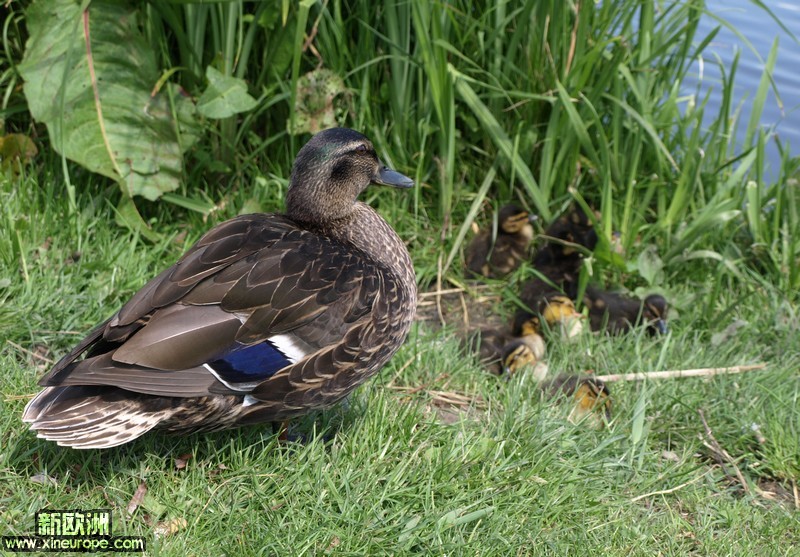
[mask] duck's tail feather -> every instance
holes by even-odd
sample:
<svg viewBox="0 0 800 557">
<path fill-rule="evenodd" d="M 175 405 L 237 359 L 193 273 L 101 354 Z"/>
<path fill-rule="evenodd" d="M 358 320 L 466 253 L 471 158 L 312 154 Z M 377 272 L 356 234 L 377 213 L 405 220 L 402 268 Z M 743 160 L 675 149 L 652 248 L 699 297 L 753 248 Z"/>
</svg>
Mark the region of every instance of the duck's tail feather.
<svg viewBox="0 0 800 557">
<path fill-rule="evenodd" d="M 26 405 L 22 418 L 37 433 L 38 437 L 53 441 L 59 445 L 82 449 L 114 447 L 132 441 L 155 427 L 174 413 L 168 398 L 139 395 L 115 387 L 83 386 L 47 387 Z"/>
</svg>

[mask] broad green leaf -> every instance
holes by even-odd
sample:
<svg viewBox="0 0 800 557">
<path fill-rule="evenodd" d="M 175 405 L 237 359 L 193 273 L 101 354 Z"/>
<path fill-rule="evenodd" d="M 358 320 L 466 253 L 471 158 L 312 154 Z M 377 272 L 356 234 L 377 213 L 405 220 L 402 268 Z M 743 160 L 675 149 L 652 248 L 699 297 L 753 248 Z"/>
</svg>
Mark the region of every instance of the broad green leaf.
<svg viewBox="0 0 800 557">
<path fill-rule="evenodd" d="M 644 435 L 646 411 L 648 403 L 647 390 L 646 388 L 642 388 L 634 408 L 634 412 L 631 430 L 630 440 L 632 445 L 632 450 L 635 450 L 642 439 Z"/>
<path fill-rule="evenodd" d="M 618 105 L 633 119 L 642 127 L 650 137 L 659 154 L 663 155 L 673 168 L 677 170 L 679 167 L 669 150 L 663 142 L 657 131 L 654 127 L 652 123 L 644 119 L 641 114 L 625 102 L 610 95 L 603 95 L 604 98 Z"/>
<path fill-rule="evenodd" d="M 751 180 L 746 183 L 746 196 L 747 200 L 746 211 L 749 227 L 755 243 L 765 243 L 765 224 L 762 217 L 761 194 L 761 188 L 757 182 Z"/>
<path fill-rule="evenodd" d="M 452 510 L 444 514 L 436 523 L 442 528 L 454 526 L 456 522 L 459 514 L 459 509 L 455 509 L 457 510 Z"/>
<path fill-rule="evenodd" d="M 142 218 L 132 199 L 128 197 L 123 197 L 120 201 L 116 209 L 115 219 L 118 225 L 125 227 L 133 231 L 137 232 L 142 236 L 153 242 L 157 242 L 160 238 L 159 234 L 152 230 Z"/>
<path fill-rule="evenodd" d="M 313 4 L 313 0 L 300 0 L 296 20 L 293 54 L 292 60 L 291 81 L 291 93 L 290 104 L 293 108 L 296 103 L 296 98 L 299 86 L 299 73 L 302 54 L 302 45 L 304 41 L 304 35 L 310 9 Z M 292 130 L 295 128 L 295 111 L 291 111 L 287 129 Z M 284 11 L 284 24 L 286 21 L 286 14 Z"/>
<path fill-rule="evenodd" d="M 26 13 L 29 38 L 20 72 L 25 80 L 24 92 L 33 118 L 47 125 L 53 147 L 61 154 L 93 171 L 115 179 L 128 196 L 140 195 L 152 200 L 178 187 L 183 171 L 183 152 L 195 141 L 198 131 L 192 101 L 172 86 L 156 90 L 160 76 L 151 47 L 142 35 L 137 9 L 124 2 L 107 0 L 91 2 L 84 12 L 79 3 L 69 0 L 47 0 L 32 3 Z"/>
<path fill-rule="evenodd" d="M 204 116 L 215 119 L 227 118 L 236 114 L 251 110 L 257 105 L 257 101 L 247 92 L 247 86 L 244 80 L 231 76 L 226 76 L 213 67 L 209 65 L 206 70 L 206 77 L 208 81 L 208 86 L 198 101 L 197 109 Z"/>
<path fill-rule="evenodd" d="M 410 539 L 414 535 L 414 531 L 417 527 L 422 517 L 418 515 L 414 515 L 406 524 L 403 529 L 403 531 L 398 538 L 398 542 L 402 543 Z"/>
<path fill-rule="evenodd" d="M 639 254 L 635 265 L 638 270 L 641 277 L 651 286 L 663 283 L 664 274 L 663 269 L 664 265 L 657 252 L 656 246 L 650 246 Z"/>
<path fill-rule="evenodd" d="M 779 37 L 776 36 L 771 47 L 756 93 L 751 105 L 751 112 L 744 141 L 745 148 L 749 148 L 754 146 L 754 139 L 760 124 L 764 106 L 770 89 L 770 84 L 774 85 L 773 76 L 778 53 Z"/>
<path fill-rule="evenodd" d="M 454 521 L 453 525 L 459 525 L 469 523 L 478 520 L 482 519 L 490 515 L 494 510 L 494 506 L 490 506 L 466 514 L 458 518 Z"/>
<path fill-rule="evenodd" d="M 461 225 L 442 271 L 442 274 L 446 273 L 461 247 L 470 227 L 478 213 L 491 185 L 493 184 L 496 173 L 495 167 L 492 165 L 487 173 L 472 203 L 468 212 Z"/>
</svg>

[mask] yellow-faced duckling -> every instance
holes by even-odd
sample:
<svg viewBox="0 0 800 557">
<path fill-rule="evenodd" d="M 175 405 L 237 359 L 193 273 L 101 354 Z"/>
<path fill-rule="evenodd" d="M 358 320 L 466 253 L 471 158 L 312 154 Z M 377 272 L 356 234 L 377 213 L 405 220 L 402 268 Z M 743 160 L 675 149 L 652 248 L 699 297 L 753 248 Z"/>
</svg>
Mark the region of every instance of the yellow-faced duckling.
<svg viewBox="0 0 800 557">
<path fill-rule="evenodd" d="M 537 333 L 541 334 L 545 327 L 551 331 L 558 331 L 563 339 L 571 339 L 583 332 L 583 315 L 576 311 L 574 304 L 570 298 L 562 294 L 553 293 L 533 300 L 532 311 L 521 309 L 516 312 L 511 332 L 516 335 L 524 334 L 526 327 L 530 328 Z"/>
<path fill-rule="evenodd" d="M 485 230 L 477 234 L 467 247 L 465 257 L 468 271 L 474 275 L 490 278 L 497 278 L 502 277 L 510 273 L 520 265 L 521 261 L 527 258 L 529 248 L 533 235 L 533 228 L 530 222 L 535 219 L 529 212 L 513 204 L 503 206 L 499 213 L 499 228 L 496 235 L 492 230 Z"/>
<path fill-rule="evenodd" d="M 550 396 L 562 395 L 571 398 L 574 405 L 570 412 L 568 419 L 573 423 L 578 423 L 586 420 L 595 427 L 602 428 L 606 420 L 610 419 L 612 406 L 610 389 L 605 383 L 593 377 L 569 374 L 560 374 L 542 385 L 544 390 Z"/>
<path fill-rule="evenodd" d="M 545 348 L 544 341 L 529 323 L 520 332 L 513 334 L 499 328 L 483 328 L 468 337 L 467 347 L 472 353 L 476 354 L 482 366 L 495 375 L 512 375 L 526 368 L 531 368 L 536 373 L 546 373 L 546 367 L 536 365 L 544 358 Z"/>
<path fill-rule="evenodd" d="M 538 307 L 541 300 L 554 296 L 563 296 L 566 294 L 561 287 L 562 283 L 558 283 L 560 275 L 552 278 L 537 276 L 524 282 L 520 290 L 520 299 L 525 306 L 534 309 Z M 577 285 L 577 274 L 574 279 Z"/>
<path fill-rule="evenodd" d="M 537 381 L 542 381 L 549 371 L 547 365 L 543 360 L 546 350 L 544 339 L 540 335 L 540 316 L 531 313 L 519 311 L 515 316 L 512 326 L 512 338 L 503 346 L 501 355 L 502 367 L 504 373 L 510 376 L 522 371 L 531 371 L 533 378 Z"/>
<path fill-rule="evenodd" d="M 605 291 L 591 286 L 585 291 L 584 302 L 589 309 L 590 324 L 593 331 L 603 331 L 613 334 L 620 334 L 628 332 L 634 327 L 644 325 L 651 334 L 664 334 L 668 331 L 666 319 L 668 310 L 667 300 L 661 295 L 655 294 L 647 296 L 643 301 L 616 293 Z"/>
<path fill-rule="evenodd" d="M 540 336 L 535 335 L 531 337 L 515 339 L 508 343 L 504 348 L 502 358 L 503 366 L 502 371 L 509 377 L 516 374 L 529 371 L 533 379 L 538 382 L 544 381 L 549 371 L 547 363 L 542 359 L 544 354 L 544 341 Z"/>
<path fill-rule="evenodd" d="M 27 404 L 22 418 L 43 438 L 77 448 L 103 448 L 124 444 L 155 428 L 174 433 L 221 430 L 248 424 L 285 420 L 334 403 L 379 371 L 405 341 L 417 306 L 414 268 L 403 241 L 379 214 L 357 198 L 371 183 L 410 189 L 412 180 L 382 165 L 371 142 L 359 132 L 338 128 L 317 133 L 299 152 L 293 166 L 284 214 L 251 214 L 238 216 L 211 229 L 175 263 L 145 285 L 118 312 L 98 326 L 39 381 L 44 389 Z"/>
</svg>

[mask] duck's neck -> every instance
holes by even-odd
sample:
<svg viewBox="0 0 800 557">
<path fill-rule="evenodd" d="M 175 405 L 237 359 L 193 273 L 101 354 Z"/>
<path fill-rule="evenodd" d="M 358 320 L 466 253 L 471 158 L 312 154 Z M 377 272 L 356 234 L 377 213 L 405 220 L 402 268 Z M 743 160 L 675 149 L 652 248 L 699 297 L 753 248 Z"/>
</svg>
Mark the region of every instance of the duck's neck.
<svg viewBox="0 0 800 557">
<path fill-rule="evenodd" d="M 328 235 L 353 246 L 364 252 L 371 258 L 396 274 L 408 287 L 410 291 L 416 292 L 416 281 L 412 262 L 404 242 L 382 217 L 370 206 L 362 202 L 357 201 L 352 212 L 345 218 L 335 222 L 326 231 Z"/>
</svg>

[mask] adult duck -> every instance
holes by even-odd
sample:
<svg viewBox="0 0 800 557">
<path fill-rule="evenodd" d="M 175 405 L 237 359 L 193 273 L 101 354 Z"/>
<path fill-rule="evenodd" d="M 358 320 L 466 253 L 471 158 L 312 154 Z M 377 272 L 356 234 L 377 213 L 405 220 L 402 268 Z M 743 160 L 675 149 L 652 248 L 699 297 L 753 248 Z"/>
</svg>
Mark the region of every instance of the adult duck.
<svg viewBox="0 0 800 557">
<path fill-rule="evenodd" d="M 350 129 L 331 129 L 318 133 L 300 150 L 293 165 L 284 214 L 253 214 L 236 217 L 211 229 L 174 264 L 145 285 L 116 314 L 96 327 L 39 382 L 44 388 L 26 407 L 22 418 L 43 438 L 77 448 L 103 448 L 124 444 L 154 429 L 175 433 L 219 430 L 248 424 L 284 420 L 335 403 L 381 369 L 406 339 L 416 307 L 415 271 L 404 243 L 379 214 L 356 198 L 371 183 L 409 189 L 413 181 L 381 164 L 369 139 Z"/>
</svg>

